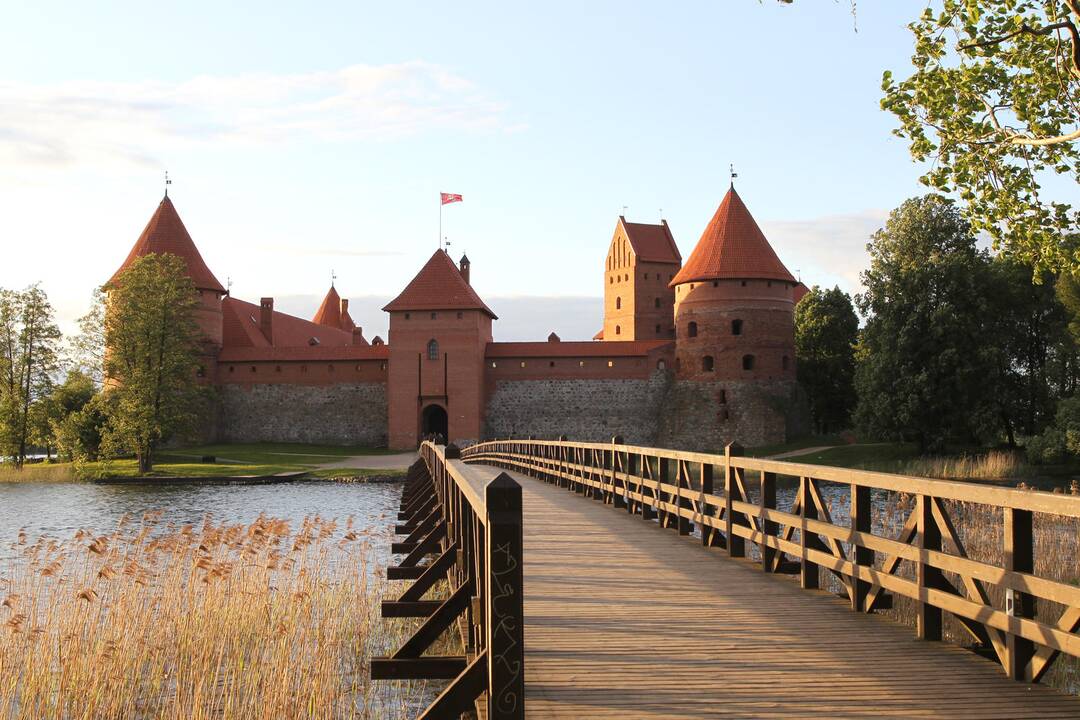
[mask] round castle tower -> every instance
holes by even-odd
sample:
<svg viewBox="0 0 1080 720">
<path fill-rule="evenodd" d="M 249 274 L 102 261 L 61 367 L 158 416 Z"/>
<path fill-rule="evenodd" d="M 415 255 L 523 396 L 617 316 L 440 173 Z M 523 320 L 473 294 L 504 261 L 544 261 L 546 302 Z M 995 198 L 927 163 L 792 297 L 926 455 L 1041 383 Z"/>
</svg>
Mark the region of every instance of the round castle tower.
<svg viewBox="0 0 1080 720">
<path fill-rule="evenodd" d="M 786 436 L 785 404 L 794 392 L 795 374 L 793 291 L 798 282 L 783 265 L 732 186 L 724 198 L 687 261 L 669 285 L 675 289 L 676 377 L 682 391 L 681 410 L 699 427 L 686 442 L 705 448 L 735 440 L 747 445 L 781 442 Z"/>
<path fill-rule="evenodd" d="M 162 254 L 167 253 L 179 256 L 185 261 L 188 273 L 199 295 L 199 305 L 195 313 L 198 325 L 205 338 L 204 345 L 208 368 L 212 367 L 214 359 L 221 348 L 223 340 L 222 298 L 227 292 L 205 263 L 169 197 L 165 195 L 122 265 L 111 278 L 110 283 L 139 257 L 149 254 Z"/>
</svg>

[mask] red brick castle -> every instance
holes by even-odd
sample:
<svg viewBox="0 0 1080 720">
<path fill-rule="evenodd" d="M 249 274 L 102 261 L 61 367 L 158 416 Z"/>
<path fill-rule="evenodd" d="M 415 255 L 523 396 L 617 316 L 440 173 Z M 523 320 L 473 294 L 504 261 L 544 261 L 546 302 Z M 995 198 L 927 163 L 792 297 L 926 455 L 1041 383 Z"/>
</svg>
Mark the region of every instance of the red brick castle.
<svg viewBox="0 0 1080 720">
<path fill-rule="evenodd" d="M 220 441 L 283 441 L 340 443 L 411 448 L 427 433 L 440 433 L 459 443 L 490 437 L 527 436 L 595 440 L 623 434 L 627 442 L 714 450 L 732 439 L 748 445 L 782 441 L 789 432 L 795 399 L 793 306 L 804 290 L 780 261 L 733 187 L 720 204 L 685 265 L 666 221 L 656 225 L 618 221 L 604 262 L 604 325 L 593 342 L 563 342 L 553 333 L 542 342 L 493 342 L 492 323 L 498 318 L 471 286 L 469 258 L 455 264 L 445 251 L 437 250 L 396 298 L 382 309 L 389 313 L 389 337 L 366 339 L 333 285 L 310 321 L 274 310 L 273 297 L 263 297 L 257 305 L 232 297 L 206 265 L 168 196 L 164 197 L 122 266 L 147 253 L 172 253 L 183 258 L 200 297 L 198 320 L 205 337 L 201 376 L 217 390 L 217 415 L 208 432 Z"/>
</svg>

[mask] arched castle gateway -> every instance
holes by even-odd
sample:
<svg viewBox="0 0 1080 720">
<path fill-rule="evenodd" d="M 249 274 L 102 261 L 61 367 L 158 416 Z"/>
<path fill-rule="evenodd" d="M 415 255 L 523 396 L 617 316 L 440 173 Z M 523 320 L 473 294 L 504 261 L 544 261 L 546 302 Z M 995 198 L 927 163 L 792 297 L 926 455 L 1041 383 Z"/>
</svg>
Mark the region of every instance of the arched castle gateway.
<svg viewBox="0 0 1080 720">
<path fill-rule="evenodd" d="M 472 288 L 470 259 L 455 263 L 443 249 L 435 252 L 396 298 L 382 308 L 390 314 L 388 339 L 366 339 L 333 284 L 311 321 L 276 311 L 272 296 L 253 304 L 230 296 L 206 265 L 168 196 L 163 199 L 122 266 L 147 253 L 172 253 L 184 259 L 201 299 L 197 318 L 205 337 L 200 380 L 215 387 L 218 407 L 206 434 L 222 442 L 290 441 L 414 447 L 424 434 L 439 433 L 458 443 L 491 437 L 524 436 L 603 440 L 620 433 L 630 443 L 716 450 L 729 440 L 751 445 L 783 441 L 795 387 L 793 305 L 805 290 L 787 271 L 732 187 L 684 265 L 668 224 L 631 223 L 619 218 L 604 261 L 604 323 L 594 342 L 562 342 L 554 332 L 541 342 L 493 342 L 491 325 L 498 318 Z"/>
</svg>

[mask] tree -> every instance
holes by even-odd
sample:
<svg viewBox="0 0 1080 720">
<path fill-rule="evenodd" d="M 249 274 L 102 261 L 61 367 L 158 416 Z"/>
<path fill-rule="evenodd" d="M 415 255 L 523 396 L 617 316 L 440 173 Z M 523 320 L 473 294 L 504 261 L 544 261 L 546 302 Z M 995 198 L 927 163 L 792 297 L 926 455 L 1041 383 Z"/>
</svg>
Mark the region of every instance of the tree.
<svg viewBox="0 0 1080 720">
<path fill-rule="evenodd" d="M 815 286 L 800 301 L 795 309 L 795 335 L 798 381 L 807 393 L 815 430 L 822 433 L 847 427 L 856 399 L 854 385 L 854 349 L 858 334 L 858 320 L 850 296 L 835 287 L 828 291 Z"/>
<path fill-rule="evenodd" d="M 199 415 L 202 393 L 196 382 L 200 337 L 195 318 L 197 294 L 182 259 L 172 254 L 151 254 L 138 258 L 109 285 L 104 327 L 108 352 L 105 357 L 106 388 L 111 409 L 103 443 L 113 455 L 125 451 L 135 453 L 141 473 L 152 469 L 153 454 L 160 442 L 191 427 Z"/>
<path fill-rule="evenodd" d="M 1000 418 L 992 384 L 999 372 L 1001 351 L 986 335 L 989 312 L 990 257 L 976 248 L 970 228 L 952 202 L 934 194 L 907 201 L 891 213 L 885 228 L 878 231 L 867 246 L 872 264 L 861 276 L 867 291 L 855 299 L 866 320 L 857 354 L 856 384 L 859 398 L 855 416 L 858 427 L 869 436 L 915 440 L 922 450 L 940 448 L 950 441 L 969 442 L 987 435 Z"/>
<path fill-rule="evenodd" d="M 914 159 L 931 162 L 922 182 L 944 193 L 956 193 L 964 204 L 965 214 L 974 231 L 988 233 L 997 248 L 1039 271 L 1080 271 L 1080 213 L 1068 203 L 1054 198 L 1042 187 L 1056 174 L 1066 185 L 1058 194 L 1070 197 L 1080 176 L 1080 0 L 935 0 L 910 27 L 915 39 L 914 74 L 897 83 L 890 72 L 884 72 L 882 107 L 894 113 L 901 123 L 895 134 L 907 139 Z"/>
<path fill-rule="evenodd" d="M 79 319 L 80 333 L 71 338 L 68 349 L 68 365 L 92 380 L 97 387 L 101 387 L 104 379 L 106 294 L 102 288 L 94 288 L 91 307 L 87 314 Z"/>
<path fill-rule="evenodd" d="M 4 377 L 0 385 L 0 454 L 12 457 L 17 469 L 23 466 L 34 434 L 36 417 L 40 417 L 42 403 L 46 401 L 51 391 L 54 377 L 59 367 L 59 345 L 61 334 L 54 321 L 52 308 L 45 294 L 38 286 L 34 285 L 21 292 L 0 290 L 0 367 Z"/>
</svg>

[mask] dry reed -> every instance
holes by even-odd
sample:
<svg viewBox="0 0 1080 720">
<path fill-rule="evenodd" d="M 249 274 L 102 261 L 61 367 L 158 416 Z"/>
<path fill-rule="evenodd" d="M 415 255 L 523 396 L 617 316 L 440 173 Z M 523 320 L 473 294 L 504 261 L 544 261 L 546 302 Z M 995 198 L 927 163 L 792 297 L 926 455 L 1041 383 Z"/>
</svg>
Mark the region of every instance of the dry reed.
<svg viewBox="0 0 1080 720">
<path fill-rule="evenodd" d="M 1024 467 L 1016 453 L 1000 451 L 991 451 L 985 454 L 966 455 L 955 457 L 934 457 L 920 458 L 907 462 L 902 472 L 906 474 L 937 478 L 981 480 L 996 480 L 1018 476 Z"/>
<path fill-rule="evenodd" d="M 201 526 L 163 524 L 159 512 L 134 523 L 123 521 L 114 532 L 104 535 L 81 531 L 68 541 L 20 536 L 0 552 L 0 718 L 183 718 L 191 720 L 241 718 L 393 718 L 413 716 L 434 690 L 417 683 L 370 683 L 368 658 L 392 651 L 416 625 L 414 621 L 382 621 L 378 602 L 390 589 L 380 568 L 372 567 L 371 531 L 309 516 L 294 530 L 286 521 L 262 516 L 250 525 L 217 525 L 207 519 Z"/>
</svg>

